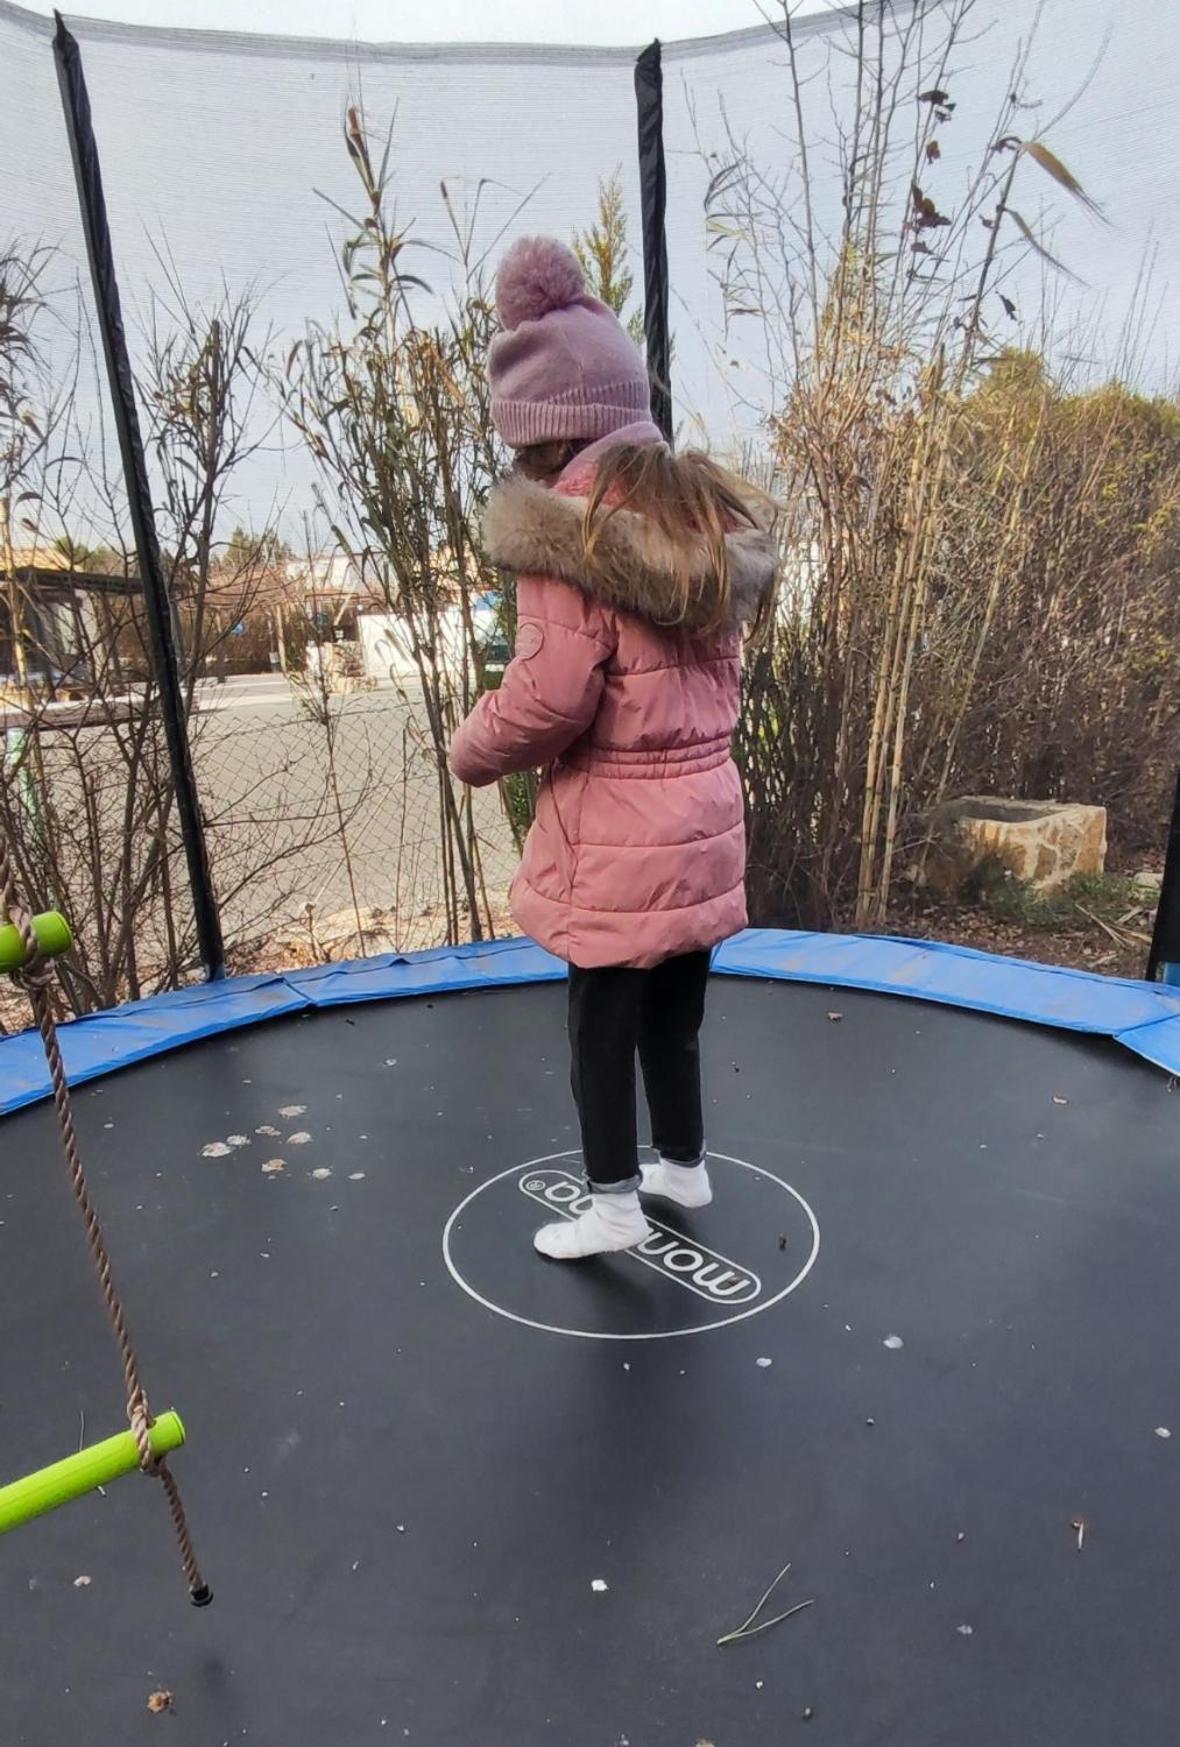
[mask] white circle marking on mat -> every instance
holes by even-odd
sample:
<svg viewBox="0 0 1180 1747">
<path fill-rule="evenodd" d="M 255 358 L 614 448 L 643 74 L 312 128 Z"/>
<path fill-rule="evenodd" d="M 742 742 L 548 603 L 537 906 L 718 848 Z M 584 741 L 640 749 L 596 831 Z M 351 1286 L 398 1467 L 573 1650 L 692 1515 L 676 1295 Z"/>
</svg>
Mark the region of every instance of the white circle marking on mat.
<svg viewBox="0 0 1180 1747">
<path fill-rule="evenodd" d="M 521 1325 L 545 1332 L 576 1338 L 615 1341 L 659 1340 L 709 1332 L 749 1318 L 773 1307 L 795 1291 L 813 1269 L 820 1249 L 819 1224 L 811 1207 L 798 1191 L 771 1171 L 730 1155 L 710 1152 L 709 1158 L 738 1166 L 776 1185 L 798 1205 L 810 1229 L 810 1246 L 805 1260 L 786 1285 L 773 1294 L 717 1320 L 681 1328 L 638 1332 L 613 1332 L 563 1327 L 527 1317 L 487 1298 L 461 1273 L 452 1254 L 452 1237 L 465 1211 L 487 1190 L 516 1175 L 523 1194 L 548 1204 L 555 1214 L 572 1217 L 568 1206 L 583 1194 L 580 1184 L 563 1181 L 569 1174 L 561 1168 L 544 1170 L 579 1156 L 576 1150 L 547 1155 L 518 1163 L 479 1184 L 458 1204 L 447 1220 L 442 1239 L 443 1258 L 449 1274 L 462 1291 L 488 1311 Z M 663 1274 L 701 1298 L 711 1297 L 689 1276 L 701 1272 L 697 1266 L 689 1267 L 689 1248 L 673 1246 L 650 1258 L 632 1250 L 623 1253 Z M 697 1258 L 706 1267 L 710 1258 L 723 1263 L 728 1261 L 691 1239 L 691 1249 L 704 1253 Z M 521 1267 L 535 1263 L 522 1228 Z M 755 1274 L 733 1262 L 727 1265 L 734 1269 L 762 1288 Z M 677 1237 L 678 1244 L 688 1245 L 690 1241 Z M 664 1228 L 655 1220 L 657 1233 Z M 674 1256 L 677 1265 L 667 1266 Z"/>
</svg>

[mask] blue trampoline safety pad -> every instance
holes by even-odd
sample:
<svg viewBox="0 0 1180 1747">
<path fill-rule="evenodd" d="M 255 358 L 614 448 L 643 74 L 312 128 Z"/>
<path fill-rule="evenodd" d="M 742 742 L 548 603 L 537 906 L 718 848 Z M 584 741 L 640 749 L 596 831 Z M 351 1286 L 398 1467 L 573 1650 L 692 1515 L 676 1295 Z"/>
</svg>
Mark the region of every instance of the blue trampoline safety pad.
<svg viewBox="0 0 1180 1747">
<path fill-rule="evenodd" d="M 305 1009 L 311 1004 L 280 975 L 264 974 L 223 980 L 174 991 L 91 1015 L 58 1028 L 69 1081 L 76 1085 L 212 1036 Z M 0 1116 L 50 1095 L 51 1089 L 41 1038 L 34 1029 L 0 1042 Z"/>
<path fill-rule="evenodd" d="M 548 980 L 558 980 L 566 975 L 566 965 L 528 939 L 515 938 L 338 964 L 329 964 L 287 974 L 287 982 L 315 1007 Z"/>
<path fill-rule="evenodd" d="M 819 984 L 913 998 L 1037 1024 L 1110 1037 L 1162 1069 L 1180 1075 L 1180 990 L 996 956 L 960 947 L 895 938 L 748 929 L 718 950 L 713 969 L 723 974 Z M 80 1019 L 60 1029 L 70 1083 L 79 1084 L 197 1041 L 285 1015 L 343 1004 L 554 980 L 564 977 L 565 965 L 529 940 L 511 939 L 317 967 L 280 974 L 244 976 L 180 990 Z M 27 1032 L 0 1042 L 0 1116 L 49 1096 L 50 1086 L 39 1035 Z"/>
<path fill-rule="evenodd" d="M 172 992 L 85 1017 L 59 1029 L 70 1084 L 81 1084 L 191 1043 L 285 1015 L 341 1004 L 564 978 L 566 966 L 532 942 L 520 938 L 314 967 L 306 970 L 229 978 Z M 34 1030 L 0 1041 L 0 1117 L 51 1095 L 51 1088 L 40 1037 Z"/>
<path fill-rule="evenodd" d="M 1169 1072 L 1180 1073 L 1180 991 L 1157 985 L 1005 957 L 957 946 L 905 938 L 748 930 L 718 949 L 713 969 L 727 974 L 824 984 L 923 1000 L 1015 1020 L 1112 1038 Z"/>
</svg>

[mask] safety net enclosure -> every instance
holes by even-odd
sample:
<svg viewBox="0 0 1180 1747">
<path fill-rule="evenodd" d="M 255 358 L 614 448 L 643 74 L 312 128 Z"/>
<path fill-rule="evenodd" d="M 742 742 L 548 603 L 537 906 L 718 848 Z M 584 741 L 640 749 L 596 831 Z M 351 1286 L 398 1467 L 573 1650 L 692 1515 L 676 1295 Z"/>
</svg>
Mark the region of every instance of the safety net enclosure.
<svg viewBox="0 0 1180 1747">
<path fill-rule="evenodd" d="M 479 511 L 501 460 L 481 384 L 494 260 L 506 239 L 526 229 L 579 239 L 591 282 L 646 339 L 659 417 L 774 486 L 786 507 L 780 637 L 747 677 L 753 728 L 738 745 L 752 827 L 752 901 L 758 922 L 863 928 L 901 921 L 898 900 L 927 889 L 929 814 L 963 794 L 1106 809 L 1087 826 L 1130 876 L 1159 859 L 1180 750 L 1174 616 L 1179 476 L 1168 334 L 1180 244 L 1168 213 L 1176 111 L 1164 74 L 1179 24 L 1140 1 L 1112 24 L 1104 0 L 987 10 L 983 0 L 799 9 L 734 36 L 629 49 L 380 45 L 127 27 L 82 19 L 63 25 L 55 61 L 52 21 L 0 4 L 2 241 L 20 441 L 5 464 L 6 577 L 0 614 L 0 807 L 31 886 L 55 889 L 77 926 L 69 999 L 75 1012 L 113 1004 L 227 961 L 242 969 L 485 937 L 504 930 L 503 894 L 533 800 L 527 782 L 472 801 L 440 768 L 448 732 L 511 652 L 514 601 L 479 544 Z M 1141 969 L 1161 869 L 1144 898 L 1114 893 L 1092 929 L 1094 961 Z M 114 295 L 145 462 L 129 500 L 103 346 Z M 1179 957 L 1177 880 L 1169 879 L 1150 974 Z M 107 242 L 96 303 L 73 156 Z M 160 547 L 156 566 L 141 552 L 136 515 Z"/>
<path fill-rule="evenodd" d="M 1116 222 L 1107 248 L 1089 213 L 1046 178 L 1026 194 L 1027 220 L 1072 273 L 1052 294 L 1066 305 L 1058 326 L 1098 371 L 1115 356 L 1138 294 L 1156 298 L 1146 350 L 1157 382 L 1167 381 L 1167 337 L 1159 300 L 1180 274 L 1180 242 L 1163 215 L 1173 165 L 1172 99 L 1163 73 L 1180 42 L 1180 21 L 1141 0 L 1121 9 L 1115 30 L 1106 0 L 1040 7 L 1026 0 L 997 14 L 982 5 L 904 3 L 880 8 L 841 7 L 797 16 L 790 45 L 773 26 L 662 47 L 663 136 L 667 167 L 667 250 L 677 424 L 721 448 L 753 433 L 782 397 L 785 335 L 751 319 L 753 259 L 768 298 L 809 268 L 795 222 L 810 223 L 813 249 L 822 255 L 839 235 L 843 155 L 859 102 L 848 32 L 878 33 L 881 74 L 908 107 L 914 58 L 954 90 L 936 175 L 951 198 L 970 182 L 1010 99 L 1012 132 L 1032 136 L 1051 129 L 1056 152 L 1100 171 L 1092 192 Z M 354 212 L 357 186 L 340 138 L 346 107 L 357 104 L 377 137 L 392 137 L 397 216 L 414 242 L 414 270 L 440 298 L 515 228 L 565 235 L 592 222 L 601 181 L 617 175 L 635 266 L 642 234 L 633 49 L 384 45 L 132 27 L 70 18 L 85 63 L 124 298 L 141 320 L 167 278 L 195 305 L 252 286 L 280 345 L 298 339 L 308 321 L 330 323 L 341 304 L 331 201 Z M 49 44 L 53 24 L 5 1 L 0 16 L 5 101 L 0 126 L 6 231 L 61 247 L 67 264 L 84 277 L 85 259 Z M 1035 333 L 1043 294 L 1042 264 L 1032 252 L 1003 284 Z M 801 189 L 794 136 L 794 62 L 811 160 L 810 219 L 795 220 Z M 281 480 L 301 482 L 295 455 L 259 464 L 254 492 Z M 790 221 L 771 236 L 772 191 L 785 191 Z M 749 258 L 727 267 L 736 245 Z"/>
</svg>

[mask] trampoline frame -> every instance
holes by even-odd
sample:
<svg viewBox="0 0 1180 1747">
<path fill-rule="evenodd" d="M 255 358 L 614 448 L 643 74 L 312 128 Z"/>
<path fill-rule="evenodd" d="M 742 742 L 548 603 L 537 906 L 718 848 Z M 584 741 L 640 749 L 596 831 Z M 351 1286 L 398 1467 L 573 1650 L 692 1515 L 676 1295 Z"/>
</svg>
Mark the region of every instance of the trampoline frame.
<svg viewBox="0 0 1180 1747">
<path fill-rule="evenodd" d="M 993 955 L 965 947 L 900 938 L 749 929 L 717 949 L 714 973 L 852 989 L 919 1000 L 1113 1040 L 1169 1073 L 1180 1075 L 1180 989 Z M 61 1040 L 70 1082 L 74 1087 L 195 1042 L 279 1017 L 347 1004 L 559 980 L 566 975 L 566 965 L 527 939 L 511 938 L 290 971 L 220 979 L 89 1015 L 62 1028 Z M 39 1034 L 32 1030 L 0 1041 L 0 1117 L 47 1098 L 51 1091 Z"/>
</svg>

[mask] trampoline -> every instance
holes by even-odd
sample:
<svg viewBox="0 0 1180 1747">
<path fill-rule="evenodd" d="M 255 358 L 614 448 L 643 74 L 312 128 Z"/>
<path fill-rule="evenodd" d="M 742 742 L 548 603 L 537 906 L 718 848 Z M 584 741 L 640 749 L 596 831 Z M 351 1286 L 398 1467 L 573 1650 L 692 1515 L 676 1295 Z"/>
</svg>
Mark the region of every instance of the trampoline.
<svg viewBox="0 0 1180 1747">
<path fill-rule="evenodd" d="M 131 1478 L 0 1540 L 4 1740 L 322 1743 L 745 1747 L 792 1740 L 984 1747 L 1174 1742 L 1180 1367 L 1176 1106 L 1166 1072 L 1180 1054 L 1180 998 L 1160 989 L 902 942 L 750 933 L 719 953 L 705 1043 L 717 1203 L 705 1216 L 658 1210 L 648 1251 L 567 1267 L 533 1257 L 530 1230 L 581 1192 L 565 1069 L 560 966 L 523 942 L 227 982 L 95 1017 L 64 1032 L 89 1172 L 153 1394 L 184 1409 L 190 1444 L 175 1462 L 216 1603 L 188 1610 L 156 1491 Z M 67 1191 L 35 1037 L 0 1043 L 0 1255 L 5 1290 L 0 1475 L 15 1474 L 118 1427 L 119 1379 Z M 763 1617 L 812 1603 L 766 1633 L 719 1647 L 789 1562 Z M 154 1690 L 174 1695 L 170 1717 L 148 1713 Z"/>
</svg>

